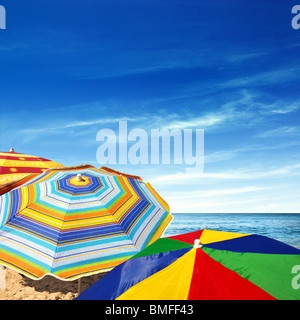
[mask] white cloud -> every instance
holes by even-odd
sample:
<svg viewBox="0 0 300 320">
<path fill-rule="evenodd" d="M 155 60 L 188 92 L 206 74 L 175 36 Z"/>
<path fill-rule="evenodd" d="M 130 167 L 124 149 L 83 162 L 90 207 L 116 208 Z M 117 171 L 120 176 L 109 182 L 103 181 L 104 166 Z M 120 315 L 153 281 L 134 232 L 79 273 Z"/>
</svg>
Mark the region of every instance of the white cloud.
<svg viewBox="0 0 300 320">
<path fill-rule="evenodd" d="M 246 186 L 239 188 L 228 188 L 204 191 L 199 190 L 182 193 L 178 191 L 170 192 L 164 198 L 170 206 L 172 213 L 214 213 L 218 212 L 229 213 L 280 213 L 299 213 L 300 198 L 290 193 L 288 188 L 284 188 L 285 193 L 280 186 L 263 187 L 255 186 Z"/>
<path fill-rule="evenodd" d="M 268 178 L 275 178 L 279 176 L 286 175 L 291 175 L 296 176 L 300 175 L 300 163 L 297 164 L 285 166 L 277 168 L 270 170 L 259 171 L 238 169 L 239 170 L 230 170 L 222 172 L 202 173 L 196 169 L 189 172 L 182 172 L 168 175 L 164 175 L 157 177 L 152 180 L 153 183 L 166 184 L 171 184 L 175 182 L 189 184 L 198 180 L 203 180 L 201 181 L 210 180 L 250 180 Z"/>
<path fill-rule="evenodd" d="M 256 52 L 254 53 L 250 53 L 240 54 L 229 56 L 226 58 L 225 56 L 226 61 L 227 61 L 230 63 L 240 63 L 246 61 L 244 60 L 249 60 L 257 58 L 263 56 L 267 55 L 267 52 Z"/>
<path fill-rule="evenodd" d="M 207 129 L 216 128 L 222 128 L 226 130 L 229 128 L 240 126 L 246 127 L 257 125 L 265 121 L 266 117 L 280 115 L 294 112 L 300 109 L 300 102 L 297 101 L 291 104 L 284 101 L 279 101 L 275 103 L 269 103 L 261 102 L 254 94 L 250 93 L 246 90 L 243 90 L 241 97 L 227 102 L 219 106 L 212 106 L 215 111 L 203 111 L 201 115 L 187 113 L 184 117 L 179 118 L 177 114 L 162 115 L 161 117 L 157 116 L 155 120 L 157 124 L 159 124 L 165 128 L 172 129 L 197 128 Z M 211 110 L 204 105 L 204 110 Z"/>
<path fill-rule="evenodd" d="M 230 101 L 216 108 L 215 111 L 208 111 L 204 112 L 199 116 L 194 114 L 185 116 L 185 120 L 178 120 L 172 115 L 163 118 L 163 126 L 166 128 L 173 129 L 177 128 L 181 129 L 188 128 L 197 128 L 202 129 L 214 127 L 225 126 L 227 129 L 229 125 L 239 125 L 246 122 L 246 120 L 249 120 L 255 116 L 254 112 L 250 108 L 253 104 L 251 97 L 247 92 L 243 92 L 242 97 L 238 99 Z"/>
<path fill-rule="evenodd" d="M 241 149 L 238 149 L 234 150 L 221 150 L 213 152 L 207 155 L 205 155 L 205 163 L 210 163 L 222 161 L 230 160 L 236 157 L 237 157 L 238 154 L 244 150 Z"/>
<path fill-rule="evenodd" d="M 74 129 L 85 128 L 97 125 L 115 125 L 122 120 L 128 120 L 128 126 L 134 126 L 145 129 L 159 128 L 161 129 L 166 128 L 170 130 L 175 129 L 186 129 L 190 128 L 207 129 L 221 129 L 226 131 L 230 128 L 250 126 L 256 125 L 264 120 L 266 116 L 293 112 L 298 109 L 298 103 L 290 104 L 283 103 L 267 104 L 259 102 L 254 95 L 244 90 L 239 98 L 233 99 L 219 106 L 211 106 L 215 110 L 210 112 L 211 108 L 204 106 L 203 111 L 193 112 L 188 112 L 184 115 L 176 113 L 169 113 L 163 110 L 159 113 L 138 114 L 135 116 L 122 116 L 121 114 L 116 117 L 106 117 L 96 118 L 92 117 L 86 120 L 75 120 L 66 119 L 65 121 L 60 117 L 58 120 L 54 119 L 45 119 L 45 123 L 40 122 L 39 127 L 29 124 L 27 128 L 21 131 L 26 134 L 38 135 L 43 133 L 47 134 L 59 133 L 67 129 Z M 99 105 L 99 101 L 93 103 L 74 106 L 78 109 L 95 108 Z M 106 106 L 107 110 L 110 107 Z M 70 106 L 68 109 L 72 109 Z"/>
<path fill-rule="evenodd" d="M 165 200 L 169 203 L 172 213 L 299 213 L 299 209 L 300 203 L 299 199 L 292 198 L 288 196 L 278 197 L 273 197 L 269 195 L 261 194 L 263 195 L 251 196 L 242 198 L 226 199 L 221 200 L 217 198 L 209 201 L 204 201 L 197 199 L 193 201 L 181 201 L 176 199 L 168 198 Z"/>
<path fill-rule="evenodd" d="M 293 112 L 299 109 L 300 105 L 295 103 L 295 104 L 279 106 L 275 107 L 272 111 L 274 113 L 284 114 L 288 113 Z"/>
<path fill-rule="evenodd" d="M 135 122 L 145 120 L 145 118 L 143 117 L 129 118 L 131 117 L 122 117 L 116 118 L 118 117 L 114 118 L 104 118 L 96 119 L 85 121 L 74 121 L 57 124 L 57 125 L 49 127 L 44 126 L 40 128 L 34 128 L 24 129 L 23 132 L 26 133 L 30 134 L 46 132 L 59 130 L 72 128 L 87 127 L 102 124 L 100 125 L 109 124 L 116 124 L 120 121 L 126 120 Z"/>
<path fill-rule="evenodd" d="M 170 129 L 174 129 L 195 128 L 205 128 L 213 126 L 224 122 L 228 117 L 228 115 L 220 113 L 210 113 L 200 117 L 198 117 L 183 121 L 178 120 L 172 121 L 169 123 L 164 125 L 164 127 L 166 127 Z"/>
<path fill-rule="evenodd" d="M 256 137 L 263 138 L 275 137 L 282 136 L 293 135 L 293 136 L 300 133 L 300 127 L 294 126 L 285 126 L 270 130 L 257 134 Z"/>
<path fill-rule="evenodd" d="M 296 79 L 299 79 L 300 71 L 300 65 L 296 65 L 298 66 L 284 68 L 270 71 L 263 72 L 246 77 L 233 79 L 228 81 L 221 84 L 220 87 L 224 88 L 233 87 L 241 87 L 254 85 L 255 86 L 262 86 L 275 84 L 282 83 Z"/>
<path fill-rule="evenodd" d="M 185 200 L 185 201 L 194 199 L 199 200 L 205 198 L 220 196 L 234 195 L 246 193 L 272 189 L 272 187 L 268 187 L 248 186 L 244 186 L 246 187 L 234 188 L 215 189 L 209 190 L 201 190 L 192 191 L 185 193 L 173 191 L 171 194 L 173 198 L 174 199 L 181 200 Z"/>
</svg>

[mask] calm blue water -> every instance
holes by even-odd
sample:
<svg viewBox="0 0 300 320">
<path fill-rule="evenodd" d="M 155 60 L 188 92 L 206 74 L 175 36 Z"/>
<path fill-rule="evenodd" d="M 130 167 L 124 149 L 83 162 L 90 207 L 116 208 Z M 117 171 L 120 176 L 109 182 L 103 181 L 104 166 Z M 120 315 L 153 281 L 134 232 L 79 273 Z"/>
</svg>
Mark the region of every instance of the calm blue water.
<svg viewBox="0 0 300 320">
<path fill-rule="evenodd" d="M 291 245 L 300 249 L 300 214 L 171 214 L 175 217 L 164 234 L 165 237 L 183 233 L 191 232 L 206 228 L 220 231 L 257 234 L 269 237 L 283 242 L 287 244 Z"/>
</svg>

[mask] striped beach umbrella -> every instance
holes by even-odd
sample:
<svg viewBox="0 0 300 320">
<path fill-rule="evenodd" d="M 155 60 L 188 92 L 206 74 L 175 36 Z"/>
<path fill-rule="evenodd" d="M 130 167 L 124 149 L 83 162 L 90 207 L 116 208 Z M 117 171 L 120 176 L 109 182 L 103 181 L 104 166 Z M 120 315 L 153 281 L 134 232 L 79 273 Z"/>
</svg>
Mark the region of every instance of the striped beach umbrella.
<svg viewBox="0 0 300 320">
<path fill-rule="evenodd" d="M 56 162 L 43 158 L 20 153 L 14 152 L 13 148 L 8 152 L 0 152 L 0 195 L 1 195 L 25 183 L 45 170 L 49 168 L 59 167 L 63 167 L 62 165 Z"/>
<path fill-rule="evenodd" d="M 72 280 L 95 273 L 107 271 L 136 254 L 161 236 L 172 219 L 167 203 L 158 195 L 149 183 L 145 183 L 141 178 L 123 174 L 106 168 L 98 169 L 89 165 L 74 167 L 49 169 L 24 185 L 5 194 L 0 197 L 0 263 L 5 266 L 10 267 L 31 278 L 38 279 L 48 274 L 64 280 Z"/>
<path fill-rule="evenodd" d="M 249 300 L 300 299 L 300 291 L 298 282 L 300 269 L 300 250 L 273 239 L 259 235 L 224 232 L 204 229 L 199 231 L 166 238 L 161 238 L 131 259 L 120 265 L 110 272 L 89 288 L 78 296 L 78 300 L 171 300 L 224 300 Z"/>
</svg>

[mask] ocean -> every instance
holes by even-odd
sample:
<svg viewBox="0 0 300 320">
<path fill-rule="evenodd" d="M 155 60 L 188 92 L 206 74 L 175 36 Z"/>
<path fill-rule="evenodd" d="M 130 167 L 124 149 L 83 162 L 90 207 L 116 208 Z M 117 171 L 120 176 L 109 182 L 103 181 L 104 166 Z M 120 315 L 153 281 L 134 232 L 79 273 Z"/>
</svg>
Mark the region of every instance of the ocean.
<svg viewBox="0 0 300 320">
<path fill-rule="evenodd" d="M 300 214 L 222 214 L 224 213 L 216 214 L 192 214 L 186 213 L 184 214 L 171 214 L 175 217 L 164 234 L 165 237 L 183 233 L 191 232 L 202 229 L 209 229 L 221 231 L 256 234 L 266 236 L 280 241 L 300 249 Z"/>
</svg>

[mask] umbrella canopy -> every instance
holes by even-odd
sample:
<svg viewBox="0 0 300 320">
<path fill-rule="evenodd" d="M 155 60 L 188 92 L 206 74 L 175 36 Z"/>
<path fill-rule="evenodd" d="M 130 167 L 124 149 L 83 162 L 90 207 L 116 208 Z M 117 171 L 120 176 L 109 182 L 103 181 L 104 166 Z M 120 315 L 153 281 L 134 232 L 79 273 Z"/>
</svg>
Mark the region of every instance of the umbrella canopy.
<svg viewBox="0 0 300 320">
<path fill-rule="evenodd" d="M 291 283 L 294 276 L 291 271 L 295 265 L 300 265 L 300 250 L 273 239 L 258 235 L 223 232 L 204 229 L 199 231 L 167 238 L 161 238 L 131 259 L 117 267 L 81 294 L 77 299 L 82 300 L 88 299 L 153 300 L 196 300 L 205 299 L 209 300 L 254 299 L 300 299 L 300 291 L 294 289 Z"/>
<path fill-rule="evenodd" d="M 14 152 L 12 148 L 10 152 L 0 152 L 0 195 L 1 195 L 23 184 L 28 181 L 35 176 L 45 171 L 45 169 L 57 167 L 63 167 L 62 165 L 53 161 L 44 158 L 23 154 Z"/>
<path fill-rule="evenodd" d="M 65 280 L 72 280 L 91 274 L 110 270 L 120 263 L 131 257 L 160 237 L 172 219 L 168 206 L 149 184 L 144 182 L 139 178 L 134 178 L 104 169 L 97 169 L 89 165 L 57 169 L 49 169 L 39 176 L 34 178 L 24 185 L 5 194 L 0 197 L 0 263 L 6 266 L 11 267 L 31 278 L 37 279 L 49 274 Z"/>
</svg>

